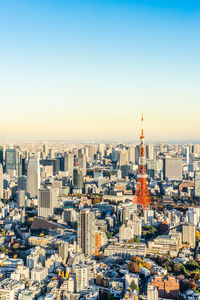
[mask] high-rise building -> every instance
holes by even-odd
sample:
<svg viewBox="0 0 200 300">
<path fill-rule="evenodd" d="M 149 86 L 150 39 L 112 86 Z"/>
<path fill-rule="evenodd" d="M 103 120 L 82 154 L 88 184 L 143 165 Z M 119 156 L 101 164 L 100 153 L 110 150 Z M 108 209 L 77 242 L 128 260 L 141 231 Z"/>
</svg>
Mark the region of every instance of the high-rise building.
<svg viewBox="0 0 200 300">
<path fill-rule="evenodd" d="M 127 226 L 124 224 L 121 227 L 120 225 L 119 232 L 119 241 L 121 242 L 127 240 L 133 239 L 134 235 L 133 234 L 133 230 L 131 226 L 128 226 L 128 223 Z"/>
<path fill-rule="evenodd" d="M 7 149 L 6 152 L 6 160 L 5 158 L 6 164 L 6 171 L 9 175 L 14 176 L 19 176 L 20 170 L 20 159 L 19 150 L 17 149 Z"/>
<path fill-rule="evenodd" d="M 113 162 L 118 162 L 119 160 L 119 151 L 114 149 L 113 149 L 111 154 L 111 158 Z"/>
<path fill-rule="evenodd" d="M 41 217 L 47 218 L 52 216 L 57 205 L 57 188 L 43 188 L 39 190 L 38 209 L 38 216 Z"/>
<path fill-rule="evenodd" d="M 195 226 L 199 227 L 200 221 L 200 208 L 198 207 L 188 207 L 188 209 L 186 213 L 186 217 L 188 222 L 193 225 L 197 225 Z"/>
<path fill-rule="evenodd" d="M 84 153 L 80 153 L 78 157 L 79 164 L 79 168 L 82 170 L 83 174 L 84 177 L 86 174 L 86 167 L 87 163 L 86 154 Z"/>
<path fill-rule="evenodd" d="M 33 269 L 37 267 L 40 261 L 40 259 L 39 255 L 34 252 L 35 253 L 32 253 L 26 257 L 26 263 L 27 267 L 30 267 L 28 268 Z"/>
<path fill-rule="evenodd" d="M 140 149 L 140 145 L 136 145 L 135 150 L 135 164 L 138 165 L 139 163 Z"/>
<path fill-rule="evenodd" d="M 56 174 L 61 170 L 60 165 L 60 159 L 59 158 L 55 158 L 53 161 L 53 173 Z"/>
<path fill-rule="evenodd" d="M 146 209 L 148 208 L 150 203 L 151 203 L 151 198 L 149 193 L 148 186 L 146 170 L 145 148 L 144 137 L 144 131 L 142 126 L 140 141 L 140 146 L 139 165 L 137 179 L 136 191 L 135 193 L 137 204 L 142 206 L 145 210 Z M 142 124 L 143 122 L 143 114 L 142 116 Z"/>
<path fill-rule="evenodd" d="M 190 159 L 190 148 L 188 145 L 186 148 L 186 164 L 189 165 Z"/>
<path fill-rule="evenodd" d="M 194 146 L 193 144 L 193 153 L 195 154 L 199 154 L 200 152 L 200 145 L 199 144 L 195 144 Z"/>
<path fill-rule="evenodd" d="M 91 162 L 94 161 L 95 155 L 97 154 L 98 146 L 99 145 L 93 144 L 89 144 L 91 145 L 87 145 L 88 153 L 88 157 Z"/>
<path fill-rule="evenodd" d="M 23 190 L 18 190 L 16 193 L 16 200 L 20 208 L 21 207 L 25 207 L 25 191 Z"/>
<path fill-rule="evenodd" d="M 0 165 L 1 163 L 3 167 L 3 148 L 4 147 L 0 146 Z"/>
<path fill-rule="evenodd" d="M 146 158 L 149 160 L 153 160 L 154 158 L 154 145 L 153 144 L 150 144 L 146 145 Z"/>
<path fill-rule="evenodd" d="M 48 154 L 48 149 L 46 144 L 44 144 L 42 148 L 43 148 L 43 156 L 45 159 Z"/>
<path fill-rule="evenodd" d="M 23 176 L 18 177 L 18 190 L 22 190 L 26 191 L 27 178 L 24 174 Z"/>
<path fill-rule="evenodd" d="M 77 293 L 87 288 L 89 283 L 89 267 L 85 265 L 78 265 L 74 267 L 75 279 L 75 288 Z"/>
<path fill-rule="evenodd" d="M 0 199 L 4 198 L 3 197 L 3 167 L 1 163 L 0 165 Z"/>
<path fill-rule="evenodd" d="M 134 165 L 135 163 L 135 145 L 130 145 L 128 148 L 128 158 L 129 162 L 133 163 Z"/>
<path fill-rule="evenodd" d="M 75 168 L 73 171 L 73 184 L 75 189 L 77 189 L 82 190 L 83 186 L 83 175 L 82 170 L 78 169 L 80 168 Z"/>
<path fill-rule="evenodd" d="M 79 250 L 80 248 L 86 256 L 90 256 L 94 254 L 94 239 L 95 233 L 94 229 L 95 225 L 95 217 L 94 212 L 93 212 L 88 209 L 83 209 L 85 210 L 80 211 L 78 218 L 78 225 L 77 234 Z"/>
<path fill-rule="evenodd" d="M 100 158 L 102 159 L 104 157 L 106 146 L 105 144 L 99 144 L 98 147 L 98 151 L 100 154 Z"/>
<path fill-rule="evenodd" d="M 195 248 L 196 243 L 195 226 L 195 225 L 188 224 L 184 224 L 182 227 L 182 239 L 183 243 L 187 243 L 189 244 L 191 248 Z"/>
<path fill-rule="evenodd" d="M 126 178 L 128 176 L 129 170 L 130 169 L 129 165 L 122 165 L 121 168 L 121 176 L 122 178 Z"/>
<path fill-rule="evenodd" d="M 27 164 L 26 159 L 27 158 L 23 157 L 21 159 L 21 175 L 27 175 Z"/>
<path fill-rule="evenodd" d="M 161 145 L 160 143 L 159 148 L 160 153 L 163 153 L 164 151 L 164 147 L 162 143 Z"/>
<path fill-rule="evenodd" d="M 195 175 L 194 181 L 195 189 L 195 197 L 200 197 L 200 172 L 196 172 Z"/>
<path fill-rule="evenodd" d="M 63 241 L 60 245 L 58 251 L 59 249 L 59 255 L 63 260 L 65 264 L 67 257 L 68 259 L 68 243 Z"/>
<path fill-rule="evenodd" d="M 38 197 L 40 185 L 40 170 L 39 159 L 37 155 L 29 158 L 27 173 L 27 196 L 31 198 Z"/>
<path fill-rule="evenodd" d="M 128 164 L 129 160 L 128 155 L 128 151 L 127 150 L 123 150 L 119 152 L 119 165 L 122 166 Z"/>
<path fill-rule="evenodd" d="M 182 180 L 182 159 L 180 158 L 164 158 L 163 165 L 163 169 L 164 177 L 165 181 L 166 179 L 171 180 L 175 180 L 179 181 Z"/>
<path fill-rule="evenodd" d="M 133 234 L 137 236 L 141 236 L 142 232 L 142 224 L 141 220 L 137 215 L 133 215 L 133 222 L 132 220 L 133 226 Z"/>
<path fill-rule="evenodd" d="M 59 157 L 60 163 L 60 169 L 61 171 L 65 171 L 65 158 L 66 157 L 63 156 Z"/>
<path fill-rule="evenodd" d="M 65 171 L 67 171 L 69 175 L 69 176 L 73 176 L 74 162 L 74 154 L 70 152 L 66 152 L 65 155 Z"/>
<path fill-rule="evenodd" d="M 140 218 L 135 215 L 134 214 L 133 220 L 126 220 L 122 226 L 120 227 L 119 232 L 119 237 L 120 241 L 132 239 L 135 236 L 141 236 L 142 228 L 142 223 Z"/>
</svg>

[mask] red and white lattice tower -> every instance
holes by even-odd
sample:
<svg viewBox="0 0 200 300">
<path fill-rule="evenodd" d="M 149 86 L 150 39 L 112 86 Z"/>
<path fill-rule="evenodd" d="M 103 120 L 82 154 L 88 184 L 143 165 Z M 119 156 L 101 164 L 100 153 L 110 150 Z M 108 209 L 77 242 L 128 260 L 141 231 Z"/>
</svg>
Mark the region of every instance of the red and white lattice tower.
<svg viewBox="0 0 200 300">
<path fill-rule="evenodd" d="M 151 198 L 149 193 L 148 186 L 146 170 L 146 166 L 145 149 L 144 137 L 143 122 L 143 113 L 142 116 L 142 127 L 140 141 L 140 145 L 139 164 L 137 179 L 137 182 L 135 196 L 137 197 L 135 197 L 137 204 L 141 206 L 145 209 L 149 209 L 148 208 L 151 202 Z"/>
</svg>

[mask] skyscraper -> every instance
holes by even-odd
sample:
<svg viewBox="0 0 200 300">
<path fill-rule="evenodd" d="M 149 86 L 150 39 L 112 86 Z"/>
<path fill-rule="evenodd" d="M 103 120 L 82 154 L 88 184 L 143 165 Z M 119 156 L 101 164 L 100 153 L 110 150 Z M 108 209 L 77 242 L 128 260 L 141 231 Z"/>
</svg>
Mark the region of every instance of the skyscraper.
<svg viewBox="0 0 200 300">
<path fill-rule="evenodd" d="M 43 188 L 39 190 L 38 209 L 38 216 L 41 217 L 47 218 L 52 216 L 57 205 L 57 189 L 55 188 Z"/>
<path fill-rule="evenodd" d="M 0 146 L 0 165 L 1 163 L 3 167 L 3 147 Z"/>
<path fill-rule="evenodd" d="M 16 193 L 16 199 L 19 206 L 20 207 L 25 207 L 25 191 L 23 190 L 18 190 Z"/>
<path fill-rule="evenodd" d="M 29 159 L 27 171 L 27 195 L 31 198 L 38 197 L 40 185 L 40 174 L 39 157 L 36 155 L 29 158 Z"/>
<path fill-rule="evenodd" d="M 90 256 L 94 254 L 94 245 L 95 229 L 94 231 L 95 223 L 95 217 L 94 212 L 93 212 L 88 209 L 83 209 L 85 210 L 80 211 L 78 218 L 78 225 L 77 234 L 79 250 L 80 248 L 86 256 Z"/>
<path fill-rule="evenodd" d="M 186 164 L 189 165 L 190 159 L 190 149 L 188 145 L 186 148 Z"/>
<path fill-rule="evenodd" d="M 98 147 L 98 151 L 100 154 L 100 155 L 101 160 L 104 156 L 105 151 L 106 147 L 106 145 L 104 144 L 99 144 Z"/>
<path fill-rule="evenodd" d="M 98 149 L 98 145 L 94 144 L 89 144 L 91 145 L 87 145 L 88 153 L 88 159 L 92 162 L 94 160 L 94 156 L 96 155 Z"/>
<path fill-rule="evenodd" d="M 6 160 L 5 158 L 6 166 L 6 171 L 9 175 L 14 176 L 19 176 L 20 168 L 20 161 L 19 150 L 17 149 L 7 149 L 6 152 Z"/>
<path fill-rule="evenodd" d="M 146 145 L 146 155 L 147 159 L 152 160 L 154 159 L 154 145 L 153 144 L 150 144 Z"/>
<path fill-rule="evenodd" d="M 200 172 L 196 172 L 195 175 L 194 183 L 195 187 L 195 197 L 200 197 Z"/>
<path fill-rule="evenodd" d="M 139 161 L 139 165 L 137 178 L 137 182 L 135 195 L 137 198 L 137 204 L 142 206 L 146 210 L 151 202 L 151 198 L 149 193 L 148 186 L 146 170 L 145 148 L 144 139 L 144 131 L 142 126 L 140 141 L 140 146 Z M 142 124 L 143 122 L 143 114 L 142 116 Z"/>
<path fill-rule="evenodd" d="M 193 144 L 193 153 L 195 154 L 199 154 L 200 152 L 200 145 L 199 144 L 195 144 L 194 146 Z"/>
<path fill-rule="evenodd" d="M 89 267 L 86 265 L 76 265 L 74 269 L 75 277 L 75 289 L 77 293 L 87 288 L 89 283 Z"/>
<path fill-rule="evenodd" d="M 1 163 L 0 165 L 0 199 L 4 198 L 3 197 L 3 167 Z"/>
<path fill-rule="evenodd" d="M 195 248 L 196 242 L 195 229 L 195 225 L 187 224 L 183 224 L 182 229 L 182 238 L 183 244 L 184 242 L 189 243 L 190 247 Z"/>
<path fill-rule="evenodd" d="M 119 152 L 119 165 L 121 166 L 126 165 L 129 161 L 128 151 L 127 150 L 123 150 Z"/>
<path fill-rule="evenodd" d="M 86 167 L 87 163 L 86 154 L 84 153 L 80 153 L 78 156 L 79 163 L 79 167 L 82 171 L 83 172 L 83 176 L 87 175 L 86 174 Z"/>
<path fill-rule="evenodd" d="M 26 191 L 27 178 L 24 174 L 23 176 L 18 177 L 18 190 L 22 190 Z"/>
<path fill-rule="evenodd" d="M 65 171 L 67 171 L 69 175 L 69 176 L 73 176 L 74 162 L 74 154 L 70 152 L 66 152 L 65 155 Z"/>
<path fill-rule="evenodd" d="M 46 144 L 44 144 L 42 148 L 43 148 L 42 151 L 43 149 L 42 153 L 43 151 L 43 156 L 45 159 L 48 154 L 48 149 Z"/>
<path fill-rule="evenodd" d="M 82 190 L 83 186 L 83 175 L 82 170 L 78 169 L 80 168 L 75 168 L 73 171 L 73 184 L 75 189 L 77 189 Z"/>
<path fill-rule="evenodd" d="M 139 162 L 140 150 L 140 145 L 136 145 L 135 150 L 135 164 L 137 164 L 138 166 Z"/>
<path fill-rule="evenodd" d="M 135 145 L 130 145 L 128 148 L 128 158 L 129 162 L 133 163 L 134 165 L 135 163 Z"/>
</svg>

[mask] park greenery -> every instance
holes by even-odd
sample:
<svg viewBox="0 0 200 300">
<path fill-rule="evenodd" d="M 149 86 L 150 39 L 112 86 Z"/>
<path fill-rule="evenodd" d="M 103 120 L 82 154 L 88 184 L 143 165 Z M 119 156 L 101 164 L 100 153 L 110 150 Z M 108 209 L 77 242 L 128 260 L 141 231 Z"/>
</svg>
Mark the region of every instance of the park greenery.
<svg viewBox="0 0 200 300">
<path fill-rule="evenodd" d="M 199 293 L 198 286 L 196 282 L 200 279 L 200 262 L 193 260 L 188 261 L 186 264 L 183 264 L 165 256 L 161 256 L 157 255 L 159 256 L 152 256 L 151 259 L 155 261 L 157 264 L 167 270 L 169 274 L 172 274 L 176 276 L 180 283 L 180 289 L 182 293 L 188 289 L 192 289 L 196 292 L 194 293 Z M 132 255 L 131 260 L 128 264 L 128 268 L 130 272 L 138 274 L 141 274 L 141 267 L 145 267 L 147 269 L 151 272 L 151 275 L 155 275 L 152 269 L 151 268 L 151 264 L 148 262 L 144 261 L 141 257 L 137 256 L 133 256 Z"/>
<path fill-rule="evenodd" d="M 145 238 L 143 239 L 148 240 L 153 238 L 157 236 L 157 228 L 151 225 L 144 225 L 142 228 L 142 238 Z"/>
<path fill-rule="evenodd" d="M 150 270 L 151 266 L 150 263 L 146 262 L 143 260 L 138 256 L 133 256 L 132 255 L 131 260 L 128 265 L 128 268 L 130 272 L 135 273 L 140 273 L 141 270 L 140 269 L 141 267 L 145 267 L 146 269 Z"/>
<path fill-rule="evenodd" d="M 113 236 L 113 232 L 109 232 L 109 230 L 106 234 L 108 239 L 111 239 Z"/>
<path fill-rule="evenodd" d="M 139 291 L 139 287 L 138 286 L 134 281 L 134 280 L 130 283 L 130 287 L 132 291 L 136 291 L 134 290 Z"/>
</svg>

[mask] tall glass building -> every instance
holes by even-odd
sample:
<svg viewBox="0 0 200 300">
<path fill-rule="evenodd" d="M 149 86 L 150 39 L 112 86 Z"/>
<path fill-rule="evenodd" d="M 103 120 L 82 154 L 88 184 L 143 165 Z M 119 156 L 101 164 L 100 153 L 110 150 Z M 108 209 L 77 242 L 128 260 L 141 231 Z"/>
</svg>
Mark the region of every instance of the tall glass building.
<svg viewBox="0 0 200 300">
<path fill-rule="evenodd" d="M 19 150 L 17 149 L 7 149 L 6 152 L 5 160 L 6 164 L 6 173 L 13 175 L 19 176 L 20 170 L 20 159 Z"/>
</svg>

